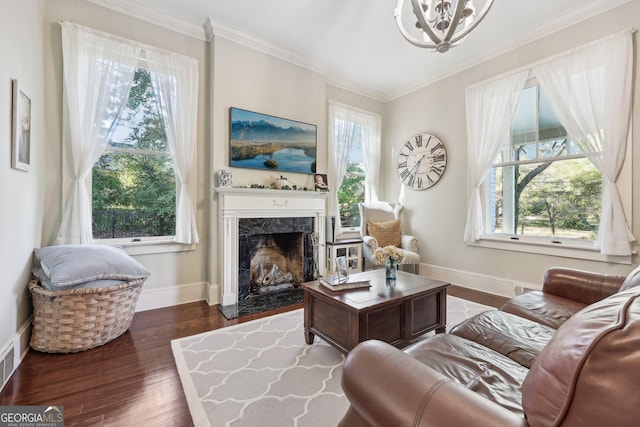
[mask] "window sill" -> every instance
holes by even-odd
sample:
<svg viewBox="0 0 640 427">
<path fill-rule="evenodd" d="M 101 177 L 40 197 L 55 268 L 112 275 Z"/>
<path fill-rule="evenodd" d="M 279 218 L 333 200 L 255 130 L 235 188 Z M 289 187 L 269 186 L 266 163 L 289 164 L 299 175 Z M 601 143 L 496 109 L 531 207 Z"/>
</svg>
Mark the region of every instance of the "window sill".
<svg viewBox="0 0 640 427">
<path fill-rule="evenodd" d="M 559 244 L 528 239 L 513 240 L 508 237 L 484 236 L 480 240 L 467 244 L 470 246 L 537 254 L 592 261 L 613 263 L 630 265 L 632 261 L 631 256 L 610 256 L 601 254 L 598 249 L 588 245 L 574 244 L 564 242 Z"/>
<path fill-rule="evenodd" d="M 191 251 L 196 250 L 196 244 L 185 244 L 177 243 L 171 238 L 160 238 L 158 239 L 154 239 L 138 241 L 133 241 L 130 239 L 118 239 L 96 240 L 97 244 L 109 245 L 122 247 L 126 250 L 128 254 L 133 256 L 138 255 L 145 255 Z"/>
</svg>

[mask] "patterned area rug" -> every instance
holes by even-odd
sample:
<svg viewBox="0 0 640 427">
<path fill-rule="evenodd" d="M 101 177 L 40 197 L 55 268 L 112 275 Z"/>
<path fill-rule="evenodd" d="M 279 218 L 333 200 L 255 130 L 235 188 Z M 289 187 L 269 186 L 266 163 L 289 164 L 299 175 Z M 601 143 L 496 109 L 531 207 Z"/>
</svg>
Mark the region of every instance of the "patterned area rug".
<svg viewBox="0 0 640 427">
<path fill-rule="evenodd" d="M 323 427 L 336 425 L 347 410 L 348 402 L 342 391 L 340 384 L 344 355 L 316 336 L 314 344 L 309 346 L 304 342 L 303 323 L 303 309 L 297 310 L 172 341 L 172 347 L 178 370 L 195 426 L 274 427 L 296 426 L 301 427 Z M 456 298 L 447 296 L 447 329 L 468 317 L 493 308 Z"/>
</svg>

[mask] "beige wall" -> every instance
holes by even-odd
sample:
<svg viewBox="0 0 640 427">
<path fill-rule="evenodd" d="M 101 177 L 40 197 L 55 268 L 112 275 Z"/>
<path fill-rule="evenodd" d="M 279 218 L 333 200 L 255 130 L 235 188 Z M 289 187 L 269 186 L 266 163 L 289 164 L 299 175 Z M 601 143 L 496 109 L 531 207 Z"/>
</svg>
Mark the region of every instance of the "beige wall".
<svg viewBox="0 0 640 427">
<path fill-rule="evenodd" d="M 39 246 L 42 234 L 44 181 L 47 165 L 44 147 L 48 134 L 44 123 L 45 97 L 43 55 L 43 45 L 45 41 L 42 24 L 45 1 L 10 2 L 2 0 L 2 13 L 0 17 L 0 57 L 0 148 L 0 191 L 2 202 L 0 209 L 0 270 L 2 277 L 0 284 L 0 354 L 14 338 L 17 331 L 27 320 L 30 314 L 30 304 L 26 289 L 30 274 L 33 248 Z M 11 79 L 17 79 L 23 90 L 32 100 L 31 130 L 31 172 L 11 169 Z"/>
<path fill-rule="evenodd" d="M 212 97 L 212 169 L 211 184 L 215 183 L 215 173 L 221 169 L 232 169 L 234 186 L 256 184 L 269 185 L 281 174 L 275 172 L 236 168 L 229 168 L 229 107 L 236 107 L 318 125 L 317 169 L 318 173 L 327 173 L 327 101 L 331 99 L 379 113 L 384 109 L 381 103 L 327 84 L 326 76 L 243 46 L 224 38 L 214 37 L 211 45 L 213 90 Z M 210 277 L 216 293 L 219 279 L 218 250 L 220 243 L 218 235 L 218 211 L 217 196 L 213 195 L 211 211 L 211 254 Z M 296 173 L 284 173 L 290 183 L 310 187 L 312 183 L 312 175 Z M 213 191 L 210 185 L 207 189 L 210 195 Z"/>
<path fill-rule="evenodd" d="M 422 260 L 430 267 L 420 272 L 436 271 L 444 274 L 453 273 L 469 273 L 483 279 L 495 277 L 532 284 L 541 283 L 544 272 L 550 266 L 564 266 L 625 275 L 639 261 L 633 256 L 633 266 L 579 260 L 466 246 L 463 241 L 467 203 L 466 173 L 467 157 L 464 91 L 467 86 L 510 71 L 588 42 L 631 27 L 640 28 L 640 2 L 631 2 L 616 9 L 524 46 L 429 86 L 385 104 L 385 125 L 383 129 L 384 152 L 382 158 L 388 160 L 382 165 L 383 193 L 390 200 L 396 200 L 400 186 L 395 169 L 395 162 L 400 146 L 411 136 L 420 132 L 433 132 L 445 142 L 448 152 L 448 162 L 446 171 L 439 183 L 430 189 L 422 191 L 406 190 L 406 219 L 410 224 L 410 230 L 419 238 Z M 633 188 L 633 212 L 632 231 L 640 238 L 640 186 Z M 638 66 L 640 59 L 636 49 L 633 129 L 640 129 L 640 113 L 637 107 L 639 97 Z M 633 158 L 626 159 L 638 166 L 640 158 L 640 145 L 634 137 Z M 637 183 L 640 176 L 640 168 L 635 167 L 633 182 Z"/>
</svg>

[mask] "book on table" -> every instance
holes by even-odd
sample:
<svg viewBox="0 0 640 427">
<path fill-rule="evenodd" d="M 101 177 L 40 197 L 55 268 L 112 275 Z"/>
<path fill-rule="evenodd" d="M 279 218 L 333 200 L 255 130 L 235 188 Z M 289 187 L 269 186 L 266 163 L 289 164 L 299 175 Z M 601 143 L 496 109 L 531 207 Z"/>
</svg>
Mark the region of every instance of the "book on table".
<svg viewBox="0 0 640 427">
<path fill-rule="evenodd" d="M 333 291 L 338 291 L 352 289 L 366 288 L 371 286 L 370 280 L 339 279 L 335 276 L 329 276 L 327 277 L 321 277 L 319 280 L 320 284 L 329 289 Z"/>
</svg>

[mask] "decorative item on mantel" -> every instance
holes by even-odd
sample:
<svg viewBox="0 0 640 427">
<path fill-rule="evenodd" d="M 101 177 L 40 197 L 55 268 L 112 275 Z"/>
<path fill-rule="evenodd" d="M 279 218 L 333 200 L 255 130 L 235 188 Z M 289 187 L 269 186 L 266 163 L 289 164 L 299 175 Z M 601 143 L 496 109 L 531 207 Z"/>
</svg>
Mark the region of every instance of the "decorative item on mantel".
<svg viewBox="0 0 640 427">
<path fill-rule="evenodd" d="M 378 263 L 385 266 L 385 279 L 396 280 L 397 274 L 398 264 L 404 261 L 404 253 L 399 249 L 393 245 L 389 245 L 382 248 L 377 248 L 374 253 L 375 258 Z"/>
<path fill-rule="evenodd" d="M 274 188 L 279 189 L 288 189 L 289 187 L 289 183 L 288 179 L 281 175 L 276 179 L 274 183 Z"/>
<path fill-rule="evenodd" d="M 232 187 L 233 185 L 232 172 L 231 170 L 219 170 L 218 173 L 218 186 L 221 187 Z"/>
<path fill-rule="evenodd" d="M 398 27 L 403 37 L 413 45 L 442 53 L 447 52 L 450 48 L 461 44 L 467 36 L 482 20 L 486 15 L 493 3 L 493 0 L 456 0 L 411 0 L 413 14 L 417 21 L 411 21 L 411 25 L 404 26 L 403 17 L 409 22 L 409 11 L 403 14 L 403 8 L 404 0 L 398 0 L 394 13 Z M 482 5 L 477 7 L 473 3 Z M 479 8 L 480 12 L 476 13 Z"/>
</svg>

